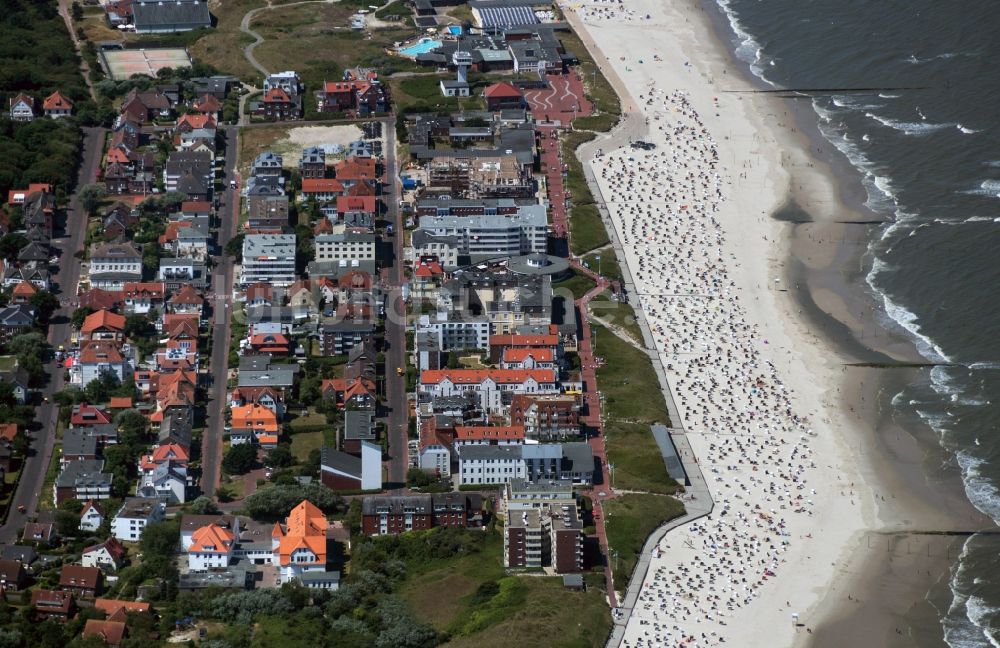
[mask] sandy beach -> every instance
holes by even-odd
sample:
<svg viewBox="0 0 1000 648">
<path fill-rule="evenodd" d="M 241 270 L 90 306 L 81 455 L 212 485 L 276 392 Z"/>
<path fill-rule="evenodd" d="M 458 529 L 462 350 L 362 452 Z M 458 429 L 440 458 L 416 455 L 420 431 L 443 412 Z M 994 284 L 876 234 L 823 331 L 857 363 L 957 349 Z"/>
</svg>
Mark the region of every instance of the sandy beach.
<svg viewBox="0 0 1000 648">
<path fill-rule="evenodd" d="M 716 36 L 710 19 L 696 2 L 636 0 L 562 5 L 619 92 L 626 113 L 637 112 L 646 124 L 642 136 L 655 149 L 605 148 L 590 162 L 639 293 L 633 295 L 648 322 L 691 443 L 717 503 L 712 515 L 666 535 L 627 625 L 623 646 L 746 646 L 839 645 L 848 634 L 852 645 L 914 645 L 913 632 L 931 637 L 922 609 L 929 591 L 939 591 L 955 553 L 956 537 L 939 532 L 982 527 L 985 523 L 964 500 L 954 475 L 946 470 L 928 481 L 931 443 L 896 422 L 881 420 L 884 372 L 870 365 L 923 361 L 906 340 L 878 326 L 876 307 L 851 281 L 850 264 L 855 264 L 871 214 L 858 209 L 858 182 L 844 182 L 824 157 L 824 147 L 802 132 L 802 117 L 779 98 L 758 93 Z"/>
</svg>

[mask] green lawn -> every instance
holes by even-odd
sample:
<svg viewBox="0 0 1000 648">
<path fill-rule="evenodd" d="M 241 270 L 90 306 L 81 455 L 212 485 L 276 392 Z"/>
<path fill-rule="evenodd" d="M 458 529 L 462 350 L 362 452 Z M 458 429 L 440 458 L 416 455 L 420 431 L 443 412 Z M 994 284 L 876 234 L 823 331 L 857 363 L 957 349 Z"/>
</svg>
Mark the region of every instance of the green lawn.
<svg viewBox="0 0 1000 648">
<path fill-rule="evenodd" d="M 596 286 L 596 283 L 587 276 L 573 270 L 573 275 L 568 278 L 552 284 L 553 290 L 569 290 L 572 294 L 574 300 L 579 299 Z"/>
<path fill-rule="evenodd" d="M 562 587 L 561 578 L 523 577 L 506 576 L 502 563 L 503 541 L 498 531 L 486 538 L 480 552 L 449 561 L 440 561 L 408 575 L 399 592 L 417 618 L 430 624 L 451 638 L 445 645 L 452 647 L 563 646 L 595 647 L 604 645 L 611 627 L 610 614 L 601 592 L 595 587 L 585 593 L 569 591 Z"/>
<path fill-rule="evenodd" d="M 684 514 L 685 509 L 680 501 L 668 496 L 648 494 L 623 495 L 605 502 L 604 506 L 606 531 L 610 550 L 618 553 L 609 555 L 609 563 L 614 572 L 616 589 L 624 588 L 636 564 L 637 556 L 650 533 L 663 523 Z"/>
<path fill-rule="evenodd" d="M 633 422 L 650 423 L 658 422 L 668 424 L 669 418 L 658 380 L 647 355 L 619 338 L 599 324 L 591 323 L 592 336 L 596 336 L 595 345 L 595 355 L 605 359 L 605 365 L 597 369 L 597 384 L 605 398 L 605 413 L 610 420 L 623 419 Z"/>
<path fill-rule="evenodd" d="M 574 196 L 574 204 L 569 214 L 570 242 L 571 251 L 577 256 L 608 244 L 610 240 L 601 218 L 598 207 L 594 204 L 577 204 Z"/>
<path fill-rule="evenodd" d="M 614 465 L 613 488 L 625 490 L 645 491 L 664 494 L 675 493 L 679 488 L 676 482 L 667 475 L 664 463 L 659 450 L 648 424 L 637 424 L 612 421 L 604 427 L 608 459 L 609 463 Z"/>
<path fill-rule="evenodd" d="M 376 11 L 374 15 L 381 20 L 387 20 L 392 16 L 398 17 L 397 20 L 406 21 L 411 17 L 412 13 L 404 0 L 395 0 L 383 8 Z"/>
<path fill-rule="evenodd" d="M 622 281 L 622 273 L 614 251 L 611 247 L 596 253 L 587 254 L 581 257 L 581 262 L 587 267 L 593 271 L 603 276 L 612 281 Z"/>
<path fill-rule="evenodd" d="M 14 369 L 17 365 L 17 360 L 16 356 L 10 355 L 0 356 L 0 370 L 10 370 Z"/>
<path fill-rule="evenodd" d="M 307 432 L 291 435 L 291 451 L 295 458 L 300 462 L 306 461 L 311 450 L 320 448 L 324 443 L 324 433 L 321 431 Z"/>
<path fill-rule="evenodd" d="M 310 409 L 308 415 L 304 416 L 296 416 L 290 420 L 287 424 L 290 434 L 295 435 L 306 432 L 315 431 L 319 428 L 327 426 L 327 420 L 325 415 Z"/>
</svg>

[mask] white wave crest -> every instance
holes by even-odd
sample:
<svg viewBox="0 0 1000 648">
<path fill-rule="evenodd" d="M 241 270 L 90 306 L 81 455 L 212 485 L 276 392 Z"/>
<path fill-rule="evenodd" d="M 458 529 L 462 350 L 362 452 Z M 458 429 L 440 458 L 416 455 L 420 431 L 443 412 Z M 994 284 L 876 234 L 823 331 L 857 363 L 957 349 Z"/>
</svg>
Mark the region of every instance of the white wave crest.
<svg viewBox="0 0 1000 648">
<path fill-rule="evenodd" d="M 964 126 L 960 123 L 955 125 L 958 130 L 965 134 L 972 134 L 982 132 L 982 129 L 974 129 Z"/>
<path fill-rule="evenodd" d="M 883 117 L 867 111 L 864 115 L 885 126 L 908 135 L 926 135 L 944 129 L 955 127 L 955 123 L 906 122 Z"/>
<path fill-rule="evenodd" d="M 1000 489 L 982 473 L 982 467 L 986 465 L 986 460 L 974 456 L 963 450 L 958 450 L 955 455 L 962 472 L 966 493 L 971 503 L 978 509 L 1000 523 Z"/>
<path fill-rule="evenodd" d="M 994 198 L 1000 198 L 1000 180 L 987 179 L 980 182 L 980 183 L 977 187 L 959 192 L 960 193 L 970 195 L 976 195 Z"/>
<path fill-rule="evenodd" d="M 970 544 L 976 536 L 972 536 L 963 544 L 963 548 L 953 571 L 949 585 L 952 593 L 952 601 L 946 614 L 942 617 L 941 622 L 946 643 L 953 648 L 982 648 L 987 645 L 1000 646 L 984 626 L 985 616 L 992 610 L 984 605 L 981 599 L 965 592 L 968 583 L 975 580 L 968 573 L 970 568 L 966 562 Z"/>
<path fill-rule="evenodd" d="M 737 45 L 735 49 L 735 53 L 738 59 L 748 64 L 753 74 L 770 85 L 775 86 L 763 76 L 763 71 L 761 67 L 762 57 L 762 49 L 760 45 L 742 26 L 730 5 L 730 0 L 717 0 L 718 5 L 727 17 L 730 26 L 737 38 Z"/>
<path fill-rule="evenodd" d="M 866 278 L 869 285 L 876 294 L 881 296 L 883 303 L 883 310 L 891 319 L 908 332 L 915 338 L 918 351 L 925 357 L 936 362 L 951 362 L 946 353 L 929 337 L 921 332 L 921 328 L 918 323 L 918 316 L 893 300 L 876 285 L 878 275 L 890 268 L 876 257 L 873 262 L 872 268 Z"/>
</svg>

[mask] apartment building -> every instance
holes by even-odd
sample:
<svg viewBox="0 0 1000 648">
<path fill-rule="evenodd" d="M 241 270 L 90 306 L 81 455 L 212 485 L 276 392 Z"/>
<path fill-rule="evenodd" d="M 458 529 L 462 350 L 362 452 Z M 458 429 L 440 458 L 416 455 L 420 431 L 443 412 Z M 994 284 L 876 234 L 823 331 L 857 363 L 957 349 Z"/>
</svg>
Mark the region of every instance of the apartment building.
<svg viewBox="0 0 1000 648">
<path fill-rule="evenodd" d="M 290 286 L 295 281 L 296 259 L 296 234 L 257 234 L 244 237 L 240 283 L 244 287 L 257 282 L 269 283 L 273 286 L 284 287 Z"/>
<path fill-rule="evenodd" d="M 348 230 L 342 233 L 332 234 L 323 234 L 315 237 L 314 241 L 315 249 L 315 257 L 317 261 L 364 260 L 375 260 L 377 238 L 375 234 Z"/>
</svg>

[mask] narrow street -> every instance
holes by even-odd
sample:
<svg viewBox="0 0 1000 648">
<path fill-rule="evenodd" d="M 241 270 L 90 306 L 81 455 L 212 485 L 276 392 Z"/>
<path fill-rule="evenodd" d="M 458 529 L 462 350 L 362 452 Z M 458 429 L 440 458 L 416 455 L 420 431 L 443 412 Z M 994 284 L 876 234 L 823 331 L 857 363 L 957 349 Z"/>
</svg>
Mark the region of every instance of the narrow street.
<svg viewBox="0 0 1000 648">
<path fill-rule="evenodd" d="M 222 129 L 226 138 L 226 157 L 224 183 L 220 206 L 217 211 L 220 221 L 217 237 L 219 255 L 216 259 L 217 264 L 213 269 L 210 298 L 213 330 L 209 369 L 208 401 L 206 408 L 206 419 L 202 443 L 202 472 L 200 485 L 202 493 L 213 497 L 220 482 L 220 465 L 223 445 L 228 367 L 228 355 L 231 333 L 232 294 L 234 279 L 234 259 L 223 252 L 223 248 L 235 235 L 239 219 L 240 201 L 240 182 L 233 188 L 230 181 L 237 180 L 236 169 L 239 127 L 229 126 Z"/>
<path fill-rule="evenodd" d="M 87 215 L 79 199 L 78 192 L 81 187 L 96 180 L 103 149 L 106 130 L 102 128 L 86 128 L 84 132 L 83 148 L 76 190 L 71 196 L 66 211 L 66 219 L 62 233 L 57 230 L 51 244 L 59 251 L 59 265 L 53 276 L 61 306 L 52 316 L 48 339 L 53 348 L 69 344 L 71 329 L 70 318 L 72 314 L 80 275 L 80 260 L 74 255 L 83 249 L 87 222 Z M 45 366 L 50 381 L 40 392 L 49 401 L 40 403 L 36 408 L 36 421 L 40 426 L 30 431 L 30 447 L 5 525 L 0 528 L 0 543 L 11 543 L 16 540 L 18 531 L 37 510 L 39 498 L 52 495 L 41 491 L 54 446 L 59 407 L 52 402 L 52 396 L 64 389 L 63 370 L 51 358 Z M 22 506 L 27 510 L 22 514 L 17 509 Z"/>
<path fill-rule="evenodd" d="M 390 462 L 387 489 L 399 490 L 405 487 L 408 464 L 408 434 L 409 412 L 405 376 L 397 376 L 397 367 L 406 368 L 406 305 L 402 299 L 401 286 L 405 280 L 403 269 L 403 252 L 404 230 L 399 205 L 398 161 L 396 157 L 396 143 L 395 118 L 382 119 L 385 138 L 385 170 L 386 181 L 384 196 L 387 209 L 387 218 L 393 226 L 395 236 L 391 237 L 393 258 L 386 261 L 387 273 L 391 287 L 386 297 L 385 342 L 385 384 L 389 410 L 388 421 L 388 434 Z"/>
</svg>

